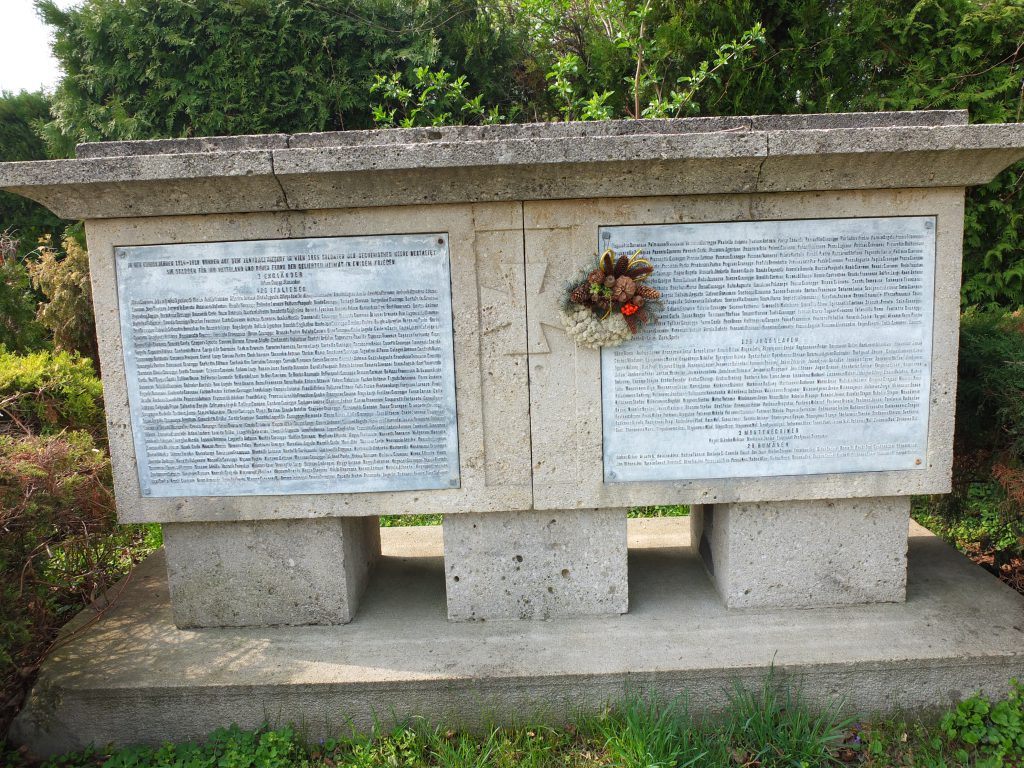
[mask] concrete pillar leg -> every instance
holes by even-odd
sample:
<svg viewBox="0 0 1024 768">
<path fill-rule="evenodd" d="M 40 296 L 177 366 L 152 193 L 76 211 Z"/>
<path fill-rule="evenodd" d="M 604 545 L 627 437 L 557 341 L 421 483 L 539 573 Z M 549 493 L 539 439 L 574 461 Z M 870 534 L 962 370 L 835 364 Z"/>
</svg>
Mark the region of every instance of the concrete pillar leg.
<svg viewBox="0 0 1024 768">
<path fill-rule="evenodd" d="M 910 497 L 878 497 L 874 498 L 697 505 L 691 511 L 692 539 L 727 608 L 773 607 L 817 607 L 905 601 Z"/>
<path fill-rule="evenodd" d="M 380 553 L 378 517 L 355 517 L 258 521 L 179 523 L 163 524 L 169 586 L 175 624 L 180 628 L 283 625 L 331 625 L 351 622 L 368 580 L 370 568 Z"/>
<path fill-rule="evenodd" d="M 572 616 L 622 614 L 628 610 L 626 509 L 601 509 L 444 515 L 443 527 L 448 619 L 460 621 L 504 619 L 546 619 Z"/>
</svg>

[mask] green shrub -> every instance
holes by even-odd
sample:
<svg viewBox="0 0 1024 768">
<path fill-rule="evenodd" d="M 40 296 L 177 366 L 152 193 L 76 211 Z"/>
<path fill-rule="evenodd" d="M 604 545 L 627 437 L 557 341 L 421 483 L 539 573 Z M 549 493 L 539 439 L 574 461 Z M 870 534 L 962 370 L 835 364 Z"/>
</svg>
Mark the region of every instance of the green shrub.
<svg viewBox="0 0 1024 768">
<path fill-rule="evenodd" d="M 19 242 L 7 232 L 1 232 L 0 237 L 0 345 L 17 352 L 25 352 L 42 348 L 46 345 L 44 328 L 36 320 L 37 295 L 32 290 L 28 268 L 18 256 Z"/>
<path fill-rule="evenodd" d="M 1017 456 L 1024 454 L 1024 316 L 1020 312 L 990 311 L 971 309 L 962 314 L 960 329 L 960 351 L 958 374 L 956 441 L 959 453 L 967 455 L 981 453 L 983 459 L 990 454 Z"/>
<path fill-rule="evenodd" d="M 997 566 L 1024 552 L 1024 319 L 1020 312 L 991 311 L 972 309 L 962 315 L 961 326 L 952 494 L 933 500 L 924 520 L 962 548 L 970 542 L 977 542 L 983 550 L 993 552 Z"/>
<path fill-rule="evenodd" d="M 54 53 L 67 73 L 51 100 L 55 118 L 43 130 L 53 155 L 68 154 L 76 141 L 333 130 L 368 127 L 372 124 L 370 87 L 377 72 L 407 72 L 418 66 L 437 66 L 458 75 L 472 71 L 492 104 L 515 91 L 516 57 L 523 48 L 509 35 L 521 33 L 495 26 L 477 0 L 322 0 L 316 3 L 272 0 L 89 0 L 66 11 L 47 0 L 38 3 L 44 20 L 55 29 Z"/>
<path fill-rule="evenodd" d="M 105 442 L 105 421 L 102 397 L 102 386 L 95 374 L 90 360 L 65 352 L 41 351 L 22 356 L 0 348 L 0 432 L 22 435 L 53 435 L 65 430 L 85 430 L 100 443 Z"/>
<path fill-rule="evenodd" d="M 88 252 L 75 236 L 72 228 L 63 236 L 60 250 L 54 247 L 48 237 L 38 252 L 38 259 L 30 263 L 29 270 L 34 288 L 45 296 L 47 301 L 40 303 L 37 316 L 38 322 L 50 333 L 55 349 L 71 352 L 76 352 L 98 364 L 98 352 L 90 280 Z"/>
<path fill-rule="evenodd" d="M 43 93 L 22 92 L 15 94 L 0 91 L 0 162 L 38 160 L 48 159 L 45 143 L 37 132 L 37 126 L 52 119 L 49 107 L 49 98 Z M 0 231 L 10 231 L 17 243 L 17 256 L 19 261 L 28 253 L 35 249 L 40 238 L 61 232 L 69 222 L 63 221 L 43 206 L 27 198 L 0 190 Z"/>
</svg>

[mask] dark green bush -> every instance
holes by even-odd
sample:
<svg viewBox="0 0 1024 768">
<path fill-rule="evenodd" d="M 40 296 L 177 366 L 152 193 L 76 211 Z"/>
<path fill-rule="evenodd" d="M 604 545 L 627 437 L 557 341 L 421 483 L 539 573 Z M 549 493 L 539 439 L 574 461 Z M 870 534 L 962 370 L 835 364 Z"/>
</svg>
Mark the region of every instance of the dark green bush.
<svg viewBox="0 0 1024 768">
<path fill-rule="evenodd" d="M 1024 553 L 1024 317 L 1021 312 L 971 309 L 963 314 L 961 324 L 953 478 L 953 493 L 934 500 L 930 508 L 940 516 L 927 522 L 960 546 L 975 546 L 994 555 L 997 566 Z"/>
<path fill-rule="evenodd" d="M 0 232 L 0 345 L 17 352 L 25 352 L 42 348 L 46 343 L 44 328 L 36 321 L 36 308 L 38 299 L 32 288 L 28 269 L 18 254 L 18 241 L 7 233 Z"/>
<path fill-rule="evenodd" d="M 324 0 L 314 3 L 291 0 L 88 0 L 80 7 L 62 11 L 52 1 L 42 0 L 38 7 L 56 34 L 55 54 L 67 73 L 52 98 L 55 117 L 45 132 L 52 153 L 68 155 L 77 141 L 351 129 L 371 127 L 370 90 L 374 74 L 437 64 L 460 74 L 472 66 L 490 101 L 509 97 L 518 47 L 502 29 L 491 26 L 474 0 L 410 2 L 399 0 Z"/>
<path fill-rule="evenodd" d="M 52 119 L 48 98 L 42 93 L 21 92 L 16 94 L 0 91 L 0 162 L 47 159 L 46 146 L 38 131 L 42 124 Z M 36 247 L 41 237 L 59 234 L 69 222 L 61 220 L 46 208 L 26 198 L 6 192 L 0 191 L 0 232 L 9 232 L 18 244 L 19 259 Z"/>
</svg>

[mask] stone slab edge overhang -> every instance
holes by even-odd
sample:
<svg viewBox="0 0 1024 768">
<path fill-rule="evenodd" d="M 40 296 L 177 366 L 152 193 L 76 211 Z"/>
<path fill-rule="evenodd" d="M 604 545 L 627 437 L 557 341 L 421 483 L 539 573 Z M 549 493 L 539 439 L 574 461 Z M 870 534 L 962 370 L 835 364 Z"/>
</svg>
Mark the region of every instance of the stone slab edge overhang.
<svg viewBox="0 0 1024 768">
<path fill-rule="evenodd" d="M 0 164 L 0 188 L 38 201 L 64 218 L 89 219 L 218 213 L 236 213 L 459 202 L 641 196 L 970 186 L 985 183 L 1024 154 L 1024 124 L 968 124 L 966 111 L 903 112 L 706 118 L 402 129 L 79 144 L 77 159 Z"/>
</svg>

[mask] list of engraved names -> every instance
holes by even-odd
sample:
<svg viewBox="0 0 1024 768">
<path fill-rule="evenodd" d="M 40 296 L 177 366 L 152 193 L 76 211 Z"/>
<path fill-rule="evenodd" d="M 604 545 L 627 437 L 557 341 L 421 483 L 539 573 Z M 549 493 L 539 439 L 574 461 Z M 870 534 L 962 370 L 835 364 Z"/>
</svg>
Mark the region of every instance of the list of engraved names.
<svg viewBox="0 0 1024 768">
<path fill-rule="evenodd" d="M 142 493 L 150 497 L 352 492 L 448 488 L 459 484 L 447 235 L 430 234 L 149 246 L 117 249 L 117 273 L 131 412 Z"/>
<path fill-rule="evenodd" d="M 647 327 L 640 338 L 601 354 L 606 481 L 673 480 L 923 468 L 927 442 L 935 239 L 934 217 L 873 218 L 608 227 L 599 231 L 600 248 L 632 253 L 639 249 L 657 267 L 651 283 L 664 293 L 658 323 Z"/>
</svg>

